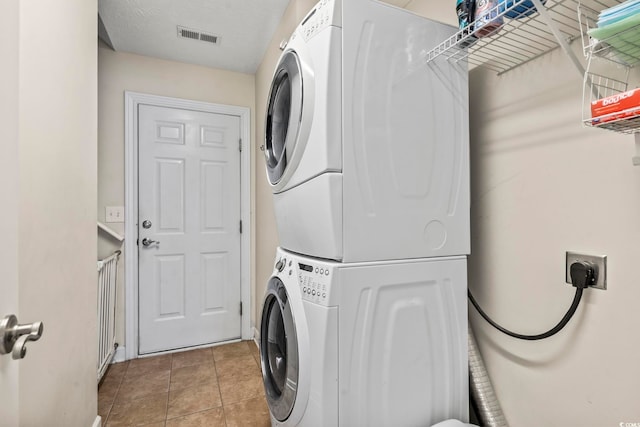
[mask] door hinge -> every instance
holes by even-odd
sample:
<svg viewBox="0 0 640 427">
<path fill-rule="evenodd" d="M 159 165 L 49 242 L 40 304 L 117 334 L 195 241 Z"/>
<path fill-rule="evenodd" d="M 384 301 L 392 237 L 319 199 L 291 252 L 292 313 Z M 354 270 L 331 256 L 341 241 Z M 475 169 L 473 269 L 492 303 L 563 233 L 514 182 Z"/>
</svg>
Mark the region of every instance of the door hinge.
<svg viewBox="0 0 640 427">
<path fill-rule="evenodd" d="M 139 245 L 139 239 L 136 239 L 136 245 Z"/>
<path fill-rule="evenodd" d="M 241 235 L 243 232 L 243 224 L 242 220 L 240 220 L 239 225 L 239 231 Z"/>
<path fill-rule="evenodd" d="M 239 139 L 239 151 L 242 152 L 242 139 Z"/>
<path fill-rule="evenodd" d="M 241 317 L 243 313 L 243 304 L 244 303 L 240 302 L 240 313 Z"/>
</svg>

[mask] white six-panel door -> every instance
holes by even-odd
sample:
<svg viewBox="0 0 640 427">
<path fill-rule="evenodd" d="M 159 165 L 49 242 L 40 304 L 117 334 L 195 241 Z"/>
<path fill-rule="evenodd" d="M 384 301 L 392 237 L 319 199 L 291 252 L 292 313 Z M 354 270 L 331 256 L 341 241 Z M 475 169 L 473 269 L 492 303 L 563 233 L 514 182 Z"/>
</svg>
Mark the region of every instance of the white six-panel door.
<svg viewBox="0 0 640 427">
<path fill-rule="evenodd" d="M 241 337 L 240 236 L 240 120 L 238 116 L 200 112 L 183 109 L 139 105 L 138 245 L 139 257 L 139 354 L 144 354 L 235 339 Z"/>
</svg>

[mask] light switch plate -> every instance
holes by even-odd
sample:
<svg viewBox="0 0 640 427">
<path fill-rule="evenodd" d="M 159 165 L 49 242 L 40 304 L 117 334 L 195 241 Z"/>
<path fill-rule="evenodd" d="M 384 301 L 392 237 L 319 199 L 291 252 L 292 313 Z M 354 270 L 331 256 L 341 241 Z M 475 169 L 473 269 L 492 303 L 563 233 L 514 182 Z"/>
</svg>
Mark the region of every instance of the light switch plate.
<svg viewBox="0 0 640 427">
<path fill-rule="evenodd" d="M 124 206 L 106 206 L 105 209 L 105 223 L 124 223 Z"/>
</svg>

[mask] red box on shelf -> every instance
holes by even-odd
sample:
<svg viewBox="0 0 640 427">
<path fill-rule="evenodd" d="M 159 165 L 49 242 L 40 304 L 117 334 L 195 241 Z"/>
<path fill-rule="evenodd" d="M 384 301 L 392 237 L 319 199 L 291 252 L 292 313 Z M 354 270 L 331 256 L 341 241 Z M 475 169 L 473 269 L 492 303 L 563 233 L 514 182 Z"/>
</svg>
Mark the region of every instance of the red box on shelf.
<svg viewBox="0 0 640 427">
<path fill-rule="evenodd" d="M 634 117 L 640 115 L 640 89 L 634 89 L 591 102 L 592 123 L 595 124 L 608 122 L 621 119 Z"/>
</svg>

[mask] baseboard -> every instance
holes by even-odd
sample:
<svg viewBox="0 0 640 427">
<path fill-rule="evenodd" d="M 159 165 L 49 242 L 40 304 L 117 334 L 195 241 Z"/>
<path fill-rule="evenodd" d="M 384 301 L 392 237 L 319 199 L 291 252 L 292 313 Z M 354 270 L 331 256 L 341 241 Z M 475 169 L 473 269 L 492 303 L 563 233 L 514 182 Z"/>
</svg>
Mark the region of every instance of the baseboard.
<svg viewBox="0 0 640 427">
<path fill-rule="evenodd" d="M 102 425 L 101 418 L 98 414 L 95 419 L 92 425 L 92 427 L 101 427 Z"/>
<path fill-rule="evenodd" d="M 112 363 L 117 363 L 122 362 L 126 360 L 126 356 L 125 347 L 123 346 L 118 346 L 112 360 Z"/>
<path fill-rule="evenodd" d="M 257 328 L 255 326 L 253 329 L 253 340 L 258 348 L 260 348 L 260 334 Z"/>
</svg>

